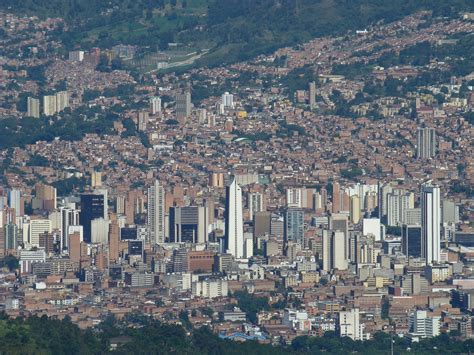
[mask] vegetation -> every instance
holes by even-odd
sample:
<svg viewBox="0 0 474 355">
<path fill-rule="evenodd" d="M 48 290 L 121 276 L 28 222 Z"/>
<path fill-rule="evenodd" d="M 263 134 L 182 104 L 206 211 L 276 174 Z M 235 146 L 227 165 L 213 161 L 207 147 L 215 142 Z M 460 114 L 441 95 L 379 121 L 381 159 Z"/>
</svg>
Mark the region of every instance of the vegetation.
<svg viewBox="0 0 474 355">
<path fill-rule="evenodd" d="M 257 312 L 264 310 L 269 310 L 270 308 L 267 297 L 259 297 L 255 295 L 249 293 L 245 291 L 238 291 L 234 293 L 234 297 L 238 299 L 238 305 L 242 311 L 246 312 L 248 320 L 255 324 L 257 320 Z"/>
</svg>

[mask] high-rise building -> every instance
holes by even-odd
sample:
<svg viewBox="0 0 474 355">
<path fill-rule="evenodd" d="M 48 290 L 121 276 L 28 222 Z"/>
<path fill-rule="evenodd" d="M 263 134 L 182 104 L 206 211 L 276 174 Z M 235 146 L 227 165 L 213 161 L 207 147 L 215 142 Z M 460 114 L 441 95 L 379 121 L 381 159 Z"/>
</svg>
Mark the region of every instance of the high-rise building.
<svg viewBox="0 0 474 355">
<path fill-rule="evenodd" d="M 244 247 L 243 224 L 242 197 L 242 192 L 234 177 L 232 181 L 226 188 L 226 197 L 225 220 L 225 250 L 236 258 L 244 258 Z"/>
<path fill-rule="evenodd" d="M 417 135 L 417 159 L 429 159 L 435 157 L 436 153 L 437 142 L 436 137 L 436 132 L 434 128 L 418 128 Z"/>
<path fill-rule="evenodd" d="M 93 219 L 91 222 L 91 243 L 107 245 L 108 244 L 109 224 L 110 222 L 102 217 L 98 217 L 100 218 Z"/>
<path fill-rule="evenodd" d="M 57 113 L 57 100 L 56 95 L 45 95 L 43 98 L 43 112 L 45 116 L 51 116 Z"/>
<path fill-rule="evenodd" d="M 61 221 L 62 226 L 61 227 L 62 244 L 62 249 L 69 249 L 69 226 L 77 226 L 80 224 L 79 211 L 73 206 L 68 206 L 60 207 Z"/>
<path fill-rule="evenodd" d="M 255 213 L 253 218 L 254 222 L 254 238 L 258 237 L 271 234 L 270 233 L 271 221 L 271 212 L 265 212 L 261 211 L 263 212 L 257 212 Z"/>
<path fill-rule="evenodd" d="M 87 243 L 91 243 L 92 239 L 91 229 L 92 221 L 98 218 L 104 218 L 105 210 L 105 196 L 102 194 L 83 194 L 81 196 L 80 207 L 80 223 L 83 227 L 83 240 Z"/>
<path fill-rule="evenodd" d="M 455 202 L 447 200 L 443 200 L 442 203 L 442 222 L 444 223 L 448 223 L 455 224 L 459 223 L 459 207 Z"/>
<path fill-rule="evenodd" d="M 302 209 L 294 208 L 289 208 L 285 211 L 284 222 L 284 238 L 285 242 L 289 242 L 289 241 L 293 242 L 298 243 L 302 246 L 304 246 L 304 212 Z"/>
<path fill-rule="evenodd" d="M 207 241 L 207 230 L 208 224 L 207 211 L 207 207 L 190 206 L 185 207 L 171 207 L 169 215 L 169 230 L 170 228 L 169 238 L 170 242 L 204 243 Z"/>
<path fill-rule="evenodd" d="M 359 196 L 355 195 L 353 195 L 350 199 L 350 215 L 351 223 L 355 224 L 359 223 L 360 219 L 361 210 L 360 207 L 360 200 Z"/>
<path fill-rule="evenodd" d="M 310 110 L 313 110 L 315 107 L 316 109 L 316 83 L 313 81 L 309 83 L 309 104 Z"/>
<path fill-rule="evenodd" d="M 331 269 L 346 270 L 348 265 L 346 238 L 343 232 L 338 231 L 334 232 L 327 230 L 323 230 L 322 245 L 323 266 L 323 270 L 328 271 L 333 270 Z"/>
<path fill-rule="evenodd" d="M 94 170 L 91 173 L 91 187 L 93 188 L 97 188 L 102 186 L 102 172 Z"/>
<path fill-rule="evenodd" d="M 150 100 L 150 110 L 153 116 L 154 115 L 158 113 L 161 112 L 162 107 L 161 106 L 161 98 L 157 97 L 151 97 Z"/>
<path fill-rule="evenodd" d="M 191 115 L 191 95 L 188 91 L 188 93 L 177 95 L 175 99 L 176 101 L 176 116 L 178 120 L 179 121 L 183 121 L 188 117 Z"/>
<path fill-rule="evenodd" d="M 162 187 L 157 179 L 154 185 L 148 188 L 148 204 L 147 219 L 148 227 L 149 239 L 152 244 L 163 243 L 165 242 L 165 192 L 163 186 Z"/>
<path fill-rule="evenodd" d="M 31 220 L 30 222 L 29 235 L 29 245 L 39 247 L 39 238 L 40 234 L 45 233 L 43 232 L 51 233 L 52 230 L 51 225 L 51 221 L 46 219 L 39 219 L 35 220 Z"/>
<path fill-rule="evenodd" d="M 40 103 L 39 99 L 28 97 L 27 102 L 27 115 L 28 117 L 39 118 L 40 116 Z"/>
<path fill-rule="evenodd" d="M 352 309 L 349 311 L 339 311 L 339 320 L 338 325 L 339 333 L 340 337 L 348 337 L 356 341 L 360 340 L 364 340 L 363 328 L 363 324 L 360 324 L 359 315 L 359 309 Z"/>
<path fill-rule="evenodd" d="M 41 183 L 37 183 L 35 186 L 36 200 L 41 203 L 39 208 L 50 212 L 56 210 L 57 206 L 57 189 L 52 186 Z"/>
<path fill-rule="evenodd" d="M 260 192 L 252 192 L 248 194 L 248 205 L 250 217 L 252 220 L 254 217 L 255 213 L 265 211 L 264 195 Z"/>
<path fill-rule="evenodd" d="M 402 224 L 406 215 L 406 209 L 414 209 L 414 194 L 410 192 L 405 192 L 401 190 L 395 190 L 387 195 L 387 224 L 390 226 L 397 226 Z"/>
<path fill-rule="evenodd" d="M 138 114 L 138 130 L 141 131 L 146 131 L 149 119 L 149 113 L 145 111 L 139 111 Z"/>
<path fill-rule="evenodd" d="M 421 230 L 421 226 L 417 225 L 402 225 L 402 253 L 409 257 L 414 257 L 419 258 L 422 254 L 422 243 L 421 241 L 422 237 Z"/>
<path fill-rule="evenodd" d="M 335 182 L 333 182 L 332 189 L 332 212 L 334 213 L 338 213 L 341 211 L 340 194 L 340 187 L 339 183 Z"/>
<path fill-rule="evenodd" d="M 228 93 L 229 92 L 225 92 L 222 96 L 222 104 L 223 104 L 225 108 L 234 108 L 234 106 L 233 95 Z"/>
<path fill-rule="evenodd" d="M 440 250 L 440 229 L 441 219 L 440 196 L 440 189 L 438 186 L 434 186 L 430 184 L 422 185 L 421 194 L 421 208 L 422 214 L 421 218 L 422 228 L 422 236 L 421 240 L 422 244 L 422 257 L 425 259 L 427 264 L 437 263 L 441 261 Z"/>
<path fill-rule="evenodd" d="M 69 95 L 67 91 L 61 91 L 56 93 L 56 112 L 60 112 L 69 107 Z"/>
<path fill-rule="evenodd" d="M 15 216 L 18 217 L 23 215 L 24 213 L 24 204 L 22 196 L 21 191 L 16 189 L 13 189 L 8 191 L 8 203 L 9 207 L 14 209 L 15 211 Z"/>
</svg>

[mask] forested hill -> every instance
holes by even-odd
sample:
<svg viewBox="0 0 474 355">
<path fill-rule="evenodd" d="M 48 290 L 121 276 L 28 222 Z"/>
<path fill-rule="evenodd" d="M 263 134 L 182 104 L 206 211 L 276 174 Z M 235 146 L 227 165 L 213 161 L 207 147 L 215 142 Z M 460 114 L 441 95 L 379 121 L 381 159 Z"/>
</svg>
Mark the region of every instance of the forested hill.
<svg viewBox="0 0 474 355">
<path fill-rule="evenodd" d="M 1 0 L 0 9 L 46 17 L 62 17 L 71 24 L 71 30 L 64 37 L 65 45 L 71 47 L 79 43 L 84 47 L 95 45 L 104 46 L 125 43 L 149 46 L 158 45 L 164 37 L 167 41 L 178 41 L 194 48 L 213 48 L 206 60 L 217 64 L 223 60 L 227 62 L 246 59 L 282 46 L 293 45 L 317 36 L 342 33 L 348 30 L 363 28 L 381 20 L 388 22 L 401 18 L 419 10 L 432 10 L 436 16 L 457 16 L 460 11 L 474 11 L 474 1 L 469 0 L 308 0 L 107 0 Z"/>
</svg>

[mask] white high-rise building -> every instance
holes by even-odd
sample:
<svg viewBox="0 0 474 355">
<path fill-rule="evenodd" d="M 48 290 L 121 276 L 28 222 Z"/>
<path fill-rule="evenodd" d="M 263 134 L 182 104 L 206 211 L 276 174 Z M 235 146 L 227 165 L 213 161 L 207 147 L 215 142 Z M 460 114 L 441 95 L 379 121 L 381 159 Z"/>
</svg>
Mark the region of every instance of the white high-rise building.
<svg viewBox="0 0 474 355">
<path fill-rule="evenodd" d="M 150 108 L 152 115 L 154 115 L 160 112 L 161 112 L 162 107 L 161 98 L 157 97 L 151 97 L 150 100 Z"/>
<path fill-rule="evenodd" d="M 258 192 L 253 192 L 248 194 L 248 206 L 250 214 L 250 218 L 253 219 L 255 213 L 264 211 L 265 210 L 264 201 L 264 196 L 262 193 Z"/>
<path fill-rule="evenodd" d="M 410 192 L 405 193 L 401 190 L 394 190 L 394 192 L 387 195 L 387 224 L 390 226 L 396 226 L 400 225 L 405 222 L 404 217 L 405 219 L 406 210 L 414 208 L 414 194 Z"/>
<path fill-rule="evenodd" d="M 222 104 L 223 104 L 225 108 L 234 108 L 234 106 L 233 95 L 228 93 L 229 92 L 225 92 L 222 96 Z"/>
<path fill-rule="evenodd" d="M 323 270 L 328 271 L 335 269 L 342 270 L 346 270 L 348 266 L 348 261 L 346 247 L 346 237 L 344 232 L 338 231 L 333 232 L 329 230 L 323 230 L 322 246 L 323 252 Z"/>
<path fill-rule="evenodd" d="M 76 209 L 74 204 L 72 203 L 64 207 L 60 207 L 59 211 L 61 215 L 61 230 L 60 228 L 62 239 L 62 249 L 67 249 L 69 246 L 68 241 L 69 243 L 69 230 L 71 226 L 79 226 L 79 210 Z"/>
<path fill-rule="evenodd" d="M 230 185 L 226 187 L 226 198 L 225 221 L 225 249 L 236 258 L 244 258 L 244 247 L 243 224 L 242 197 L 242 191 L 234 177 Z"/>
<path fill-rule="evenodd" d="M 30 231 L 29 239 L 29 243 L 33 246 L 39 247 L 39 235 L 45 232 L 51 233 L 52 229 L 52 223 L 50 220 L 46 219 L 38 219 L 36 220 L 31 220 L 30 223 L 29 233 Z"/>
<path fill-rule="evenodd" d="M 43 112 L 45 116 L 51 116 L 57 113 L 57 100 L 56 95 L 45 95 L 43 98 Z"/>
<path fill-rule="evenodd" d="M 424 338 L 436 337 L 436 336 L 440 335 L 441 321 L 440 323 L 441 317 L 439 316 L 428 316 L 428 312 L 425 310 L 418 310 L 409 315 L 409 329 L 411 334 Z"/>
<path fill-rule="evenodd" d="M 349 311 L 340 311 L 339 314 L 339 325 L 338 323 L 339 329 L 340 337 L 348 337 L 354 340 L 364 340 L 363 325 L 360 324 L 359 309 L 352 309 Z"/>
<path fill-rule="evenodd" d="M 434 186 L 430 184 L 422 185 L 421 194 L 421 216 L 422 236 L 421 240 L 422 246 L 422 256 L 426 261 L 427 264 L 437 263 L 441 261 L 440 250 L 440 228 L 441 218 L 440 195 L 440 189 L 438 186 Z"/>
<path fill-rule="evenodd" d="M 22 216 L 21 215 L 21 191 L 19 190 L 13 189 L 8 192 L 8 204 L 10 208 L 14 208 L 16 217 Z"/>
<path fill-rule="evenodd" d="M 313 81 L 309 83 L 309 104 L 310 110 L 313 110 L 316 106 L 316 83 Z"/>
<path fill-rule="evenodd" d="M 417 159 L 428 159 L 433 158 L 436 154 L 436 133 L 435 129 L 431 128 L 418 128 L 417 137 Z"/>
<path fill-rule="evenodd" d="M 148 233 L 150 242 L 154 244 L 161 243 L 165 243 L 165 195 L 164 188 L 160 185 L 159 181 L 156 180 L 154 185 L 148 189 Z"/>
<path fill-rule="evenodd" d="M 109 221 L 104 219 L 105 218 L 98 218 L 91 221 L 91 242 L 95 244 L 100 244 L 107 245 L 108 243 L 109 224 L 110 222 Z"/>
<path fill-rule="evenodd" d="M 65 108 L 69 107 L 69 95 L 67 91 L 61 91 L 56 93 L 56 112 L 60 112 L 64 110 Z"/>
<path fill-rule="evenodd" d="M 191 114 L 191 106 L 192 104 L 191 99 L 191 95 L 188 91 L 187 93 L 179 95 L 177 95 L 175 99 L 176 101 L 176 116 L 178 120 L 183 120 L 190 116 Z"/>
<path fill-rule="evenodd" d="M 28 117 L 39 118 L 40 116 L 40 103 L 39 99 L 28 97 L 27 102 L 27 115 Z"/>
</svg>

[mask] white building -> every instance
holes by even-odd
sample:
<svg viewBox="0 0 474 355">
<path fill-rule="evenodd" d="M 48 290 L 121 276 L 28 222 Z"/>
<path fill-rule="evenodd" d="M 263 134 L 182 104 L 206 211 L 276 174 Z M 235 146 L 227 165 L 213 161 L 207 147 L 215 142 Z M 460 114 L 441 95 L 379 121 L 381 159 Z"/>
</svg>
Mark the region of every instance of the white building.
<svg viewBox="0 0 474 355">
<path fill-rule="evenodd" d="M 44 250 L 42 249 L 38 249 L 40 250 L 19 250 L 18 253 L 19 262 L 20 268 L 20 272 L 23 273 L 27 273 L 31 272 L 32 268 L 32 264 L 38 262 L 45 262 L 46 260 L 46 254 Z"/>
<path fill-rule="evenodd" d="M 56 92 L 56 112 L 60 112 L 69 107 L 69 95 L 67 91 Z"/>
<path fill-rule="evenodd" d="M 363 324 L 360 324 L 359 309 L 352 309 L 349 311 L 339 311 L 339 327 L 340 337 L 348 337 L 354 340 L 364 340 L 364 331 L 363 333 L 364 328 Z"/>
<path fill-rule="evenodd" d="M 209 298 L 224 297 L 228 295 L 228 284 L 227 280 L 217 279 L 208 279 L 203 281 L 194 281 L 192 284 L 192 295 L 198 297 Z"/>
<path fill-rule="evenodd" d="M 47 95 L 43 96 L 43 112 L 45 116 L 51 116 L 57 113 L 57 104 L 56 99 L 57 101 L 56 95 Z"/>
<path fill-rule="evenodd" d="M 108 244 L 109 222 L 110 221 L 103 219 L 105 218 L 98 218 L 91 221 L 91 242 L 95 244 L 101 244 L 106 245 Z"/>
<path fill-rule="evenodd" d="M 432 128 L 418 128 L 417 137 L 417 158 L 422 159 L 428 159 L 433 158 L 436 154 L 436 131 Z"/>
<path fill-rule="evenodd" d="M 226 187 L 226 198 L 225 221 L 225 250 L 236 258 L 244 258 L 244 249 L 243 226 L 242 196 L 242 192 L 240 187 L 234 178 L 231 184 Z"/>
<path fill-rule="evenodd" d="M 440 331 L 441 323 L 440 324 L 441 317 L 437 316 L 428 316 L 427 311 L 422 310 L 418 310 L 410 315 L 409 320 L 409 324 L 410 334 L 423 338 L 427 338 L 434 337 L 440 335 Z"/>
<path fill-rule="evenodd" d="M 154 115 L 160 112 L 161 112 L 162 107 L 161 98 L 157 97 L 151 97 L 150 100 L 150 108 L 152 115 Z"/>
<path fill-rule="evenodd" d="M 421 245 L 422 256 L 426 261 L 427 264 L 437 263 L 440 262 L 440 227 L 441 219 L 440 196 L 440 191 L 439 187 L 428 184 L 422 186 L 421 195 L 421 210 L 422 214 L 421 219 L 422 232 Z"/>
<path fill-rule="evenodd" d="M 27 115 L 28 117 L 39 118 L 40 116 L 40 103 L 39 99 L 28 97 L 27 102 Z"/>
<path fill-rule="evenodd" d="M 222 96 L 222 104 L 223 104 L 225 108 L 234 108 L 234 106 L 233 95 L 228 93 L 229 92 L 225 92 Z"/>
<path fill-rule="evenodd" d="M 156 180 L 154 185 L 148 189 L 148 209 L 147 213 L 148 217 L 147 222 L 149 239 L 152 244 L 163 243 L 165 242 L 165 195 L 164 188 L 160 185 L 159 181 Z"/>
<path fill-rule="evenodd" d="M 364 236 L 368 236 L 373 235 L 376 242 L 381 240 L 381 226 L 380 219 L 376 218 L 364 218 L 363 221 L 363 234 Z"/>
<path fill-rule="evenodd" d="M 35 220 L 31 220 L 30 222 L 29 235 L 29 245 L 39 247 L 39 235 L 45 232 L 51 233 L 52 229 L 52 224 L 50 220 L 46 219 L 39 219 Z"/>
</svg>

